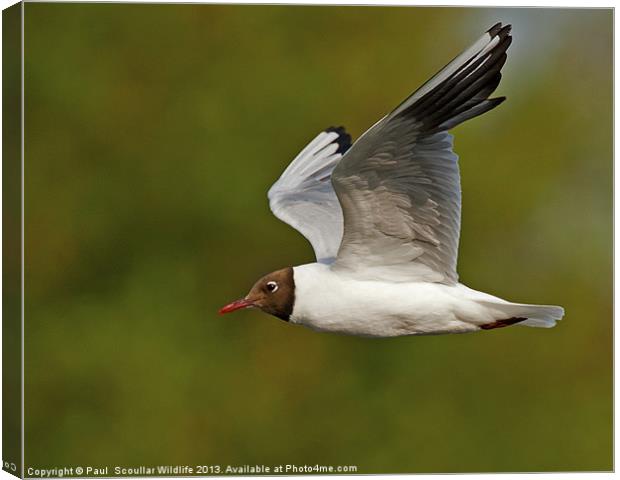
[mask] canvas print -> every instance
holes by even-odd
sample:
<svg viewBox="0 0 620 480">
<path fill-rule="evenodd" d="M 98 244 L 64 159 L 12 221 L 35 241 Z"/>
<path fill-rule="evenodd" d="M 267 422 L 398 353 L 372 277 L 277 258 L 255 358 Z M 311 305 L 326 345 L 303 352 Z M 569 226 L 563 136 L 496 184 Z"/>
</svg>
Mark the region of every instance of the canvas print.
<svg viewBox="0 0 620 480">
<path fill-rule="evenodd" d="M 83 477 L 607 471 L 612 470 L 612 240 L 613 10 L 605 9 L 75 3 L 21 3 L 3 11 L 3 393 L 3 470 L 21 477 Z"/>
</svg>

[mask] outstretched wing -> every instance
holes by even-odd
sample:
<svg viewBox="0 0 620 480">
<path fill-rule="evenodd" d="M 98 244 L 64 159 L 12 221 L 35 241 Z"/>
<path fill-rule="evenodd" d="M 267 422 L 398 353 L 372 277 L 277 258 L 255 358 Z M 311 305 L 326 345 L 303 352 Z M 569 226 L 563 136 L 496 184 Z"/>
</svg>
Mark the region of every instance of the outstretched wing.
<svg viewBox="0 0 620 480">
<path fill-rule="evenodd" d="M 458 281 L 456 269 L 460 226 L 461 198 L 458 158 L 452 150 L 453 142 L 448 130 L 499 105 L 505 98 L 488 98 L 500 83 L 500 71 L 506 60 L 506 51 L 511 42 L 510 27 L 497 24 L 473 45 L 455 59 L 359 139 L 337 165 L 332 175 L 332 182 L 344 213 L 344 234 L 333 269 L 353 271 L 357 276 L 376 279 L 380 278 L 395 281 L 430 281 L 451 284 Z"/>
<path fill-rule="evenodd" d="M 270 207 L 276 217 L 295 228 L 311 242 L 318 262 L 329 263 L 334 260 L 342 238 L 343 227 L 342 210 L 332 186 L 330 179 L 333 170 L 351 144 L 351 137 L 343 127 L 330 127 L 321 133 L 305 147 L 291 163 L 268 192 Z"/>
</svg>

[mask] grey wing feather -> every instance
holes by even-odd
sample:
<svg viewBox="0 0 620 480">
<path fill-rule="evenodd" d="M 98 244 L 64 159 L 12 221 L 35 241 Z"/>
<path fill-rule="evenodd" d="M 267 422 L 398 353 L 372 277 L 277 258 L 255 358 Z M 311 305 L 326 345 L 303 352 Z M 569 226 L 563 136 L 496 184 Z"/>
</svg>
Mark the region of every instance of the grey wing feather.
<svg viewBox="0 0 620 480">
<path fill-rule="evenodd" d="M 333 171 L 332 182 L 344 213 L 344 234 L 333 269 L 351 271 L 368 278 L 401 281 L 421 280 L 451 284 L 459 281 L 456 270 L 460 227 L 461 197 L 458 158 L 452 149 L 452 137 L 447 130 L 498 105 L 504 98 L 488 99 L 501 79 L 500 71 L 506 59 L 506 51 L 511 42 L 510 27 L 497 24 L 473 45 L 449 64 L 392 112 L 363 135 L 346 154 Z"/>
<path fill-rule="evenodd" d="M 309 240 L 314 250 L 318 262 L 330 263 L 334 260 L 342 238 L 343 226 L 342 211 L 330 180 L 331 173 L 350 145 L 350 137 L 342 127 L 331 127 L 321 133 L 294 159 L 268 193 L 271 209 L 276 216 L 296 229 Z"/>
</svg>

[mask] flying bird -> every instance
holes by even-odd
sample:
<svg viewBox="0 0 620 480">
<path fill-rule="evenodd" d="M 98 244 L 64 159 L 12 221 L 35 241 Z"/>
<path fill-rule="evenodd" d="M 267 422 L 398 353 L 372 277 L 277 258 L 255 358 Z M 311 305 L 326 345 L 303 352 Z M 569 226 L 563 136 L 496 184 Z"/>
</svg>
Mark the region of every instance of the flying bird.
<svg viewBox="0 0 620 480">
<path fill-rule="evenodd" d="M 354 142 L 343 127 L 330 127 L 323 131 L 299 153 L 268 192 L 270 207 L 276 216 L 296 229 L 310 241 L 316 256 L 316 262 L 277 270 L 259 279 L 245 297 L 222 307 L 220 314 L 254 306 L 283 320 L 319 331 L 373 337 L 474 332 L 515 325 L 550 328 L 565 315 L 562 307 L 515 303 L 469 288 L 458 281 L 457 260 L 461 214 L 461 194 L 458 158 L 453 151 L 453 138 L 449 130 L 498 106 L 506 97 L 489 98 L 498 86 L 511 41 L 511 26 L 498 23 Z"/>
</svg>

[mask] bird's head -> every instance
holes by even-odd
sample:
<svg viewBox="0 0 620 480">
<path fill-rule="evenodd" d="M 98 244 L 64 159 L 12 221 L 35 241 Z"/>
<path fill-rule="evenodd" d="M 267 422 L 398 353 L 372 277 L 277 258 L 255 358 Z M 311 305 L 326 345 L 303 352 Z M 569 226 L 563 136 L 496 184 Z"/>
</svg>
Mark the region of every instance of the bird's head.
<svg viewBox="0 0 620 480">
<path fill-rule="evenodd" d="M 283 269 L 272 272 L 259 279 L 254 285 L 246 296 L 223 307 L 219 311 L 220 315 L 244 308 L 255 307 L 260 309 L 266 313 L 273 315 L 283 320 L 288 321 L 293 309 L 295 294 L 295 286 L 292 267 L 288 267 Z"/>
</svg>

